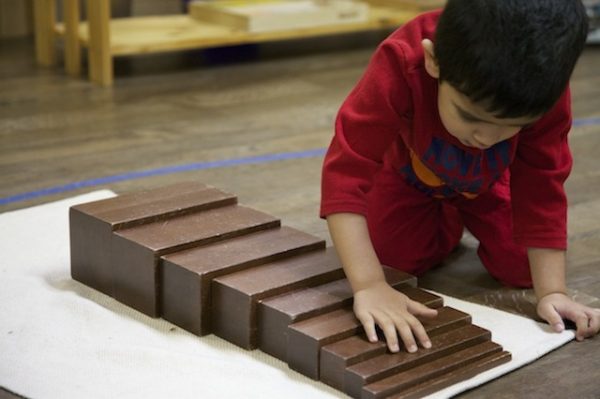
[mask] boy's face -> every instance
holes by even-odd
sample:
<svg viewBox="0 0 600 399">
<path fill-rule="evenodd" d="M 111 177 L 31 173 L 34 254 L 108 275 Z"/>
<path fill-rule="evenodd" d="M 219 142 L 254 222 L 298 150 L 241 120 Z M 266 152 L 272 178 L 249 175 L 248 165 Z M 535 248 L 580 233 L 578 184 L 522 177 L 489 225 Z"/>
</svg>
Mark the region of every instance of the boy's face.
<svg viewBox="0 0 600 399">
<path fill-rule="evenodd" d="M 498 118 L 487 111 L 483 105 L 474 103 L 466 96 L 446 82 L 442 82 L 439 86 L 438 95 L 438 105 L 441 121 L 448 132 L 459 140 L 463 145 L 480 149 L 486 149 L 517 134 L 520 130 L 536 121 L 540 117 L 502 118 Z M 432 77 L 439 79 L 439 69 L 435 58 L 433 42 L 425 38 L 422 43 L 424 51 L 425 68 Z"/>
<path fill-rule="evenodd" d="M 475 103 L 446 82 L 442 82 L 439 86 L 438 97 L 438 105 L 441 121 L 448 132 L 460 141 L 463 145 L 480 149 L 486 149 L 517 134 L 523 128 L 535 122 L 538 118 L 527 117 L 515 118 L 498 118 L 485 110 L 485 108 Z"/>
</svg>

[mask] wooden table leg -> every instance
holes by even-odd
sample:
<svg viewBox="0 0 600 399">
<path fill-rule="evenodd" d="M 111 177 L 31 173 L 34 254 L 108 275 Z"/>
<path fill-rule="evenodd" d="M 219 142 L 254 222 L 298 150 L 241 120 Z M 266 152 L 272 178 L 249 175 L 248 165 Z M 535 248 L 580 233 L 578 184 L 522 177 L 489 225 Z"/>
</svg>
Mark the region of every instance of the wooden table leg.
<svg viewBox="0 0 600 399">
<path fill-rule="evenodd" d="M 87 6 L 89 33 L 89 44 L 88 48 L 89 68 L 89 74 L 90 80 L 103 86 L 111 86 L 113 82 L 113 67 L 112 56 L 110 50 L 110 33 L 109 29 L 110 17 L 110 0 L 87 0 Z"/>
<path fill-rule="evenodd" d="M 79 76 L 81 72 L 81 50 L 79 34 L 80 8 L 79 0 L 63 0 L 64 10 L 65 36 L 65 68 L 68 74 L 72 76 Z"/>
<path fill-rule="evenodd" d="M 34 0 L 34 15 L 35 31 L 36 57 L 38 64 L 46 66 L 52 66 L 56 64 L 55 34 L 56 14 L 56 0 Z"/>
</svg>

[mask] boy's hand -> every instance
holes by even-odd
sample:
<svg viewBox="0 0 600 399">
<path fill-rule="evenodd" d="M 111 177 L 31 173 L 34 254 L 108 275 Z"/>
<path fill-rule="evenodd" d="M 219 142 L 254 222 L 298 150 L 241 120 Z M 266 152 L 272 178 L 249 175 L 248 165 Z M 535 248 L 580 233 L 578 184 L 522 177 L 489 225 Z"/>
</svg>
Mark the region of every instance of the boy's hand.
<svg viewBox="0 0 600 399">
<path fill-rule="evenodd" d="M 551 293 L 541 298 L 538 302 L 537 309 L 538 315 L 549 323 L 556 332 L 561 332 L 565 329 L 563 319 L 569 319 L 577 325 L 576 340 L 581 341 L 585 338 L 592 337 L 598 333 L 600 329 L 600 309 L 591 308 L 578 303 L 563 293 Z"/>
<path fill-rule="evenodd" d="M 437 311 L 417 302 L 413 301 L 384 282 L 378 282 L 356 292 L 354 296 L 354 311 L 364 328 L 370 342 L 377 342 L 375 323 L 379 326 L 384 333 L 390 352 L 399 352 L 398 333 L 401 338 L 407 351 L 411 353 L 417 351 L 415 336 L 423 347 L 430 348 L 431 343 L 422 324 L 415 316 L 432 317 L 437 316 Z"/>
</svg>

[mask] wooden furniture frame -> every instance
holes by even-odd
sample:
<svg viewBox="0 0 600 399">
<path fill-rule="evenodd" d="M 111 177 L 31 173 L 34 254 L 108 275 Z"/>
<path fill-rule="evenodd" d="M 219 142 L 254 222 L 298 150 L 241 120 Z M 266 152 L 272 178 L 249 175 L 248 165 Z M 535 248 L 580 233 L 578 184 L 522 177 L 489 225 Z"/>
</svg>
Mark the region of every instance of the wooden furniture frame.
<svg viewBox="0 0 600 399">
<path fill-rule="evenodd" d="M 111 86 L 113 82 L 113 57 L 120 56 L 143 54 L 273 41 L 294 39 L 373 30 L 393 29 L 414 17 L 419 11 L 409 9 L 401 10 L 375 6 L 371 6 L 369 21 L 365 22 L 261 33 L 251 33 L 195 20 L 187 15 L 174 15 L 110 19 L 110 0 L 87 0 L 87 21 L 80 21 L 80 0 L 63 0 L 63 22 L 57 23 L 57 0 L 34 0 L 34 6 L 36 53 L 38 64 L 45 66 L 53 66 L 59 63 L 55 46 L 57 40 L 64 40 L 65 45 L 64 58 L 65 69 L 69 75 L 76 77 L 81 75 L 81 48 L 87 48 L 89 80 L 102 86 Z"/>
</svg>

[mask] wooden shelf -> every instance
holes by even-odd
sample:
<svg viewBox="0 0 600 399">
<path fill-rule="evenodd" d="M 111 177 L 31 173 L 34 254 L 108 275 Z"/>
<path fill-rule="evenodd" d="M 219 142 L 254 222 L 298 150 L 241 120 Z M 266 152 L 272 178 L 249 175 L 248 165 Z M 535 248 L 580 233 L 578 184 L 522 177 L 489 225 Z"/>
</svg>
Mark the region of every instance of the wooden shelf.
<svg viewBox="0 0 600 399">
<path fill-rule="evenodd" d="M 90 59 L 90 79 L 98 84 L 106 86 L 112 85 L 112 57 L 118 56 L 144 54 L 202 48 L 314 37 L 372 30 L 393 29 L 413 18 L 419 12 L 412 10 L 406 11 L 382 7 L 371 6 L 369 20 L 362 23 L 351 23 L 291 30 L 255 33 L 237 30 L 225 26 L 211 24 L 196 20 L 187 15 L 176 15 L 109 19 L 106 13 L 109 4 L 107 0 L 88 0 L 97 6 L 95 15 L 100 15 L 94 21 L 77 23 L 75 29 L 71 26 L 70 30 L 78 33 L 78 37 L 69 39 L 67 25 L 53 23 L 54 28 L 51 33 L 55 38 L 64 39 L 73 46 L 73 41 L 89 49 Z M 37 3 L 47 3 L 55 0 L 36 0 Z M 97 40 L 93 39 L 95 29 Z M 106 3 L 99 7 L 97 3 Z M 72 4 L 78 4 L 76 0 Z"/>
</svg>

